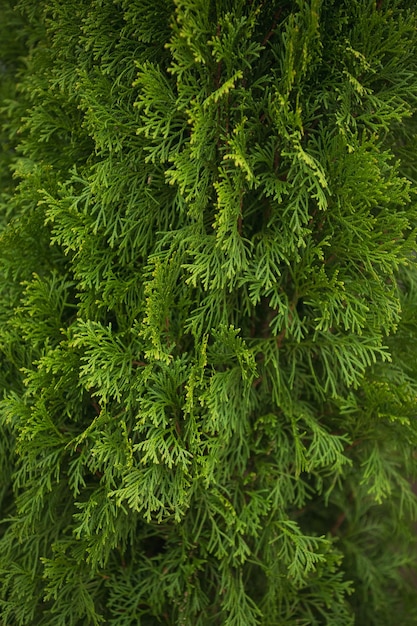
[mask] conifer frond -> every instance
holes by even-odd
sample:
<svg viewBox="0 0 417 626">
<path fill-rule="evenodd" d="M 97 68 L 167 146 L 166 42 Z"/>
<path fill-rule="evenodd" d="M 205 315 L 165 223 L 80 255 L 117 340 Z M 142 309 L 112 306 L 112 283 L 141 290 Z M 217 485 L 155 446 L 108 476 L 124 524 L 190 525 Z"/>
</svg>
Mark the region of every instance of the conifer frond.
<svg viewBox="0 0 417 626">
<path fill-rule="evenodd" d="M 218 626 L 383 626 L 416 624 L 417 608 L 414 589 L 417 500 L 411 485 L 417 480 L 415 407 L 417 394 L 416 186 L 417 14 L 412 0 L 377 1 L 149 0 L 3 0 L 0 11 L 0 623 L 5 625 Z"/>
</svg>

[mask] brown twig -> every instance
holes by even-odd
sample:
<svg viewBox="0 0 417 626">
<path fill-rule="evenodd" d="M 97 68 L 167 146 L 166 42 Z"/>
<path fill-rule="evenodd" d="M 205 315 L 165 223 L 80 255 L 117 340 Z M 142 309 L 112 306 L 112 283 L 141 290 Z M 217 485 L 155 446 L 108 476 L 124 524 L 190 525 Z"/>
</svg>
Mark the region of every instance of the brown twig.
<svg viewBox="0 0 417 626">
<path fill-rule="evenodd" d="M 147 365 L 148 364 L 142 361 L 137 360 L 133 360 L 132 363 L 132 365 L 140 367 L 143 367 Z"/>
<path fill-rule="evenodd" d="M 354 441 L 350 445 L 346 447 L 344 451 L 346 452 L 361 444 L 362 443 L 362 439 L 358 439 Z"/>
<path fill-rule="evenodd" d="M 274 155 L 274 163 L 273 168 L 274 166 L 274 172 L 277 173 L 279 167 L 280 161 L 280 155 L 278 151 L 276 151 Z"/>
<path fill-rule="evenodd" d="M 337 532 L 345 520 L 346 518 L 346 513 L 344 512 L 342 512 L 338 517 L 335 523 L 332 528 L 331 527 L 330 533 L 332 536 L 336 535 Z"/>
<path fill-rule="evenodd" d="M 278 349 L 280 349 L 285 338 L 287 330 L 287 328 L 284 328 L 277 337 L 276 340 L 277 345 Z"/>
<path fill-rule="evenodd" d="M 91 404 L 98 415 L 100 415 L 101 411 L 101 408 L 97 401 L 93 398 L 91 398 Z"/>
<path fill-rule="evenodd" d="M 334 254 L 333 254 L 328 257 L 328 258 L 324 260 L 324 264 L 326 265 L 332 262 L 336 259 L 336 255 Z"/>
<path fill-rule="evenodd" d="M 274 20 L 272 26 L 270 30 L 267 34 L 262 42 L 261 46 L 265 46 L 266 44 L 274 33 L 276 27 L 283 8 L 279 8 L 281 9 L 278 9 L 274 16 Z"/>
</svg>

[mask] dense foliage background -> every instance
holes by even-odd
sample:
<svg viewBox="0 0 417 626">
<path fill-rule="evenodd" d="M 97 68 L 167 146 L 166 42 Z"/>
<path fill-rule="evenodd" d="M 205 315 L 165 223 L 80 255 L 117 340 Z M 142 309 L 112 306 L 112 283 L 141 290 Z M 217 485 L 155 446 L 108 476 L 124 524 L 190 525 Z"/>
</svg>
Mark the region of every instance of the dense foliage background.
<svg viewBox="0 0 417 626">
<path fill-rule="evenodd" d="M 19 0 L 3 0 L 0 10 L 0 383 L 2 390 L 0 422 L 0 622 L 2 626 L 47 625 L 321 626 L 417 624 L 417 601 L 411 582 L 417 559 L 413 526 L 417 508 L 410 484 L 416 474 L 416 195 L 417 14 L 412 1 L 328 0 Z"/>
</svg>

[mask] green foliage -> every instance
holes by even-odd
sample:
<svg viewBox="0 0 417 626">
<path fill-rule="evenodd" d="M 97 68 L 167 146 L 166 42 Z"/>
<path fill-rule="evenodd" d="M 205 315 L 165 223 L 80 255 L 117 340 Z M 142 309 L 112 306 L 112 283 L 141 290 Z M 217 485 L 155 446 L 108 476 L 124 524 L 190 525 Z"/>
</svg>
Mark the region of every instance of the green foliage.
<svg viewBox="0 0 417 626">
<path fill-rule="evenodd" d="M 188 626 L 382 626 L 417 623 L 414 585 L 417 501 L 410 484 L 416 477 L 417 318 L 416 257 L 416 193 L 417 13 L 410 1 L 256 0 L 9 0 L 0 8 L 0 385 L 0 623 L 5 626 L 157 625 Z"/>
</svg>

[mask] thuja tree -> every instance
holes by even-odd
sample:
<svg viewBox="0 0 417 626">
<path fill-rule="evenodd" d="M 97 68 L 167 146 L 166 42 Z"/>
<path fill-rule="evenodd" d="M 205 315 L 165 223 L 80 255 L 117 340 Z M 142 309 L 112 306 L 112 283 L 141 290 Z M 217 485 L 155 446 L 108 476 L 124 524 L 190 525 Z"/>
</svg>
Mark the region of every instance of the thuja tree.
<svg viewBox="0 0 417 626">
<path fill-rule="evenodd" d="M 417 602 L 411 586 L 416 550 L 412 526 L 417 507 L 410 485 L 416 473 L 417 299 L 415 255 L 416 197 L 417 14 L 411 1 L 331 0 L 66 0 L 3 0 L 1 11 L 1 89 L 0 342 L 2 395 L 0 425 L 0 623 L 4 626 L 26 625 L 317 626 L 416 624 Z"/>
</svg>

